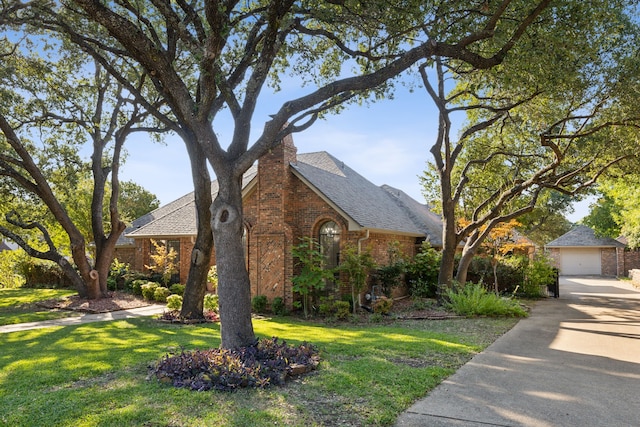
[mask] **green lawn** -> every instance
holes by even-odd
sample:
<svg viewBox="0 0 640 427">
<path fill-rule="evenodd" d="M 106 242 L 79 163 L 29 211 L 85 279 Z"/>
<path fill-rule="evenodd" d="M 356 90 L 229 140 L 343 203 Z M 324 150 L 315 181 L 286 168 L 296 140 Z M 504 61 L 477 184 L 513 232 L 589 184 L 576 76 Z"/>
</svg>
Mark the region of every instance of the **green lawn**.
<svg viewBox="0 0 640 427">
<path fill-rule="evenodd" d="M 398 414 L 516 323 L 517 319 L 462 319 L 402 322 L 391 324 L 329 326 L 282 318 L 254 320 L 256 333 L 264 337 L 277 336 L 292 344 L 306 341 L 316 344 L 321 351 L 322 361 L 318 370 L 283 387 L 227 393 L 213 392 L 195 392 L 163 385 L 148 376 L 148 367 L 168 352 L 219 346 L 219 324 L 191 326 L 164 324 L 148 318 L 125 320 L 0 334 L 0 425 L 19 426 L 253 426 L 392 425 Z"/>
<path fill-rule="evenodd" d="M 53 319 L 72 316 L 80 314 L 67 311 L 56 311 L 37 308 L 35 302 L 77 294 L 72 290 L 42 289 L 19 288 L 17 289 L 0 289 L 0 326 L 5 325 Z"/>
</svg>

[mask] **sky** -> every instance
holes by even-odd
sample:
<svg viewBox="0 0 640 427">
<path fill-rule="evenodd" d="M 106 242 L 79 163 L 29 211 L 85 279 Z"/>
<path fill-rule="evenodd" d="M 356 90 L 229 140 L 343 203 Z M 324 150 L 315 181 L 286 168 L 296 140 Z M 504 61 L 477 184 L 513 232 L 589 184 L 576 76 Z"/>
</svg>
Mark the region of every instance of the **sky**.
<svg viewBox="0 0 640 427">
<path fill-rule="evenodd" d="M 292 135 L 299 153 L 326 151 L 334 156 L 376 185 L 386 184 L 402 190 L 421 203 L 426 203 L 421 191 L 419 178 L 432 158 L 429 148 L 434 141 L 437 130 L 437 114 L 431 100 L 424 89 L 417 88 L 412 92 L 405 87 L 398 87 L 393 100 L 387 99 L 363 106 L 353 105 L 340 113 L 318 121 L 305 131 Z M 163 205 L 193 191 L 187 152 L 182 141 L 176 137 L 168 137 L 164 146 L 143 138 L 133 139 L 127 142 L 128 157 L 121 170 L 121 180 L 132 180 L 156 195 Z M 284 100 L 301 89 L 293 85 L 268 99 L 268 104 L 257 110 L 254 130 L 260 131 L 269 114 Z M 589 200 L 575 205 L 576 211 L 566 218 L 574 222 L 587 215 Z M 223 120 L 213 125 L 221 141 L 227 140 L 232 130 Z"/>
</svg>

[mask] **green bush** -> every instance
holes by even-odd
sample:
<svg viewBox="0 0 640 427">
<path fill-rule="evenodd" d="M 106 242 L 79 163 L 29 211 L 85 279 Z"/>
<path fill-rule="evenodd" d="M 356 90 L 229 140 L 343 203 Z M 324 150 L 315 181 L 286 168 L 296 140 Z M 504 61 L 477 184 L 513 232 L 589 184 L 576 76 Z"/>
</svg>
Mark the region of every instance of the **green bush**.
<svg viewBox="0 0 640 427">
<path fill-rule="evenodd" d="M 271 306 L 272 312 L 276 315 L 282 315 L 286 314 L 286 309 L 284 301 L 282 297 L 275 297 L 272 302 Z"/>
<path fill-rule="evenodd" d="M 186 286 L 182 284 L 177 283 L 172 285 L 171 285 L 169 289 L 170 289 L 171 293 L 174 294 L 178 295 L 183 296 L 185 291 Z"/>
<path fill-rule="evenodd" d="M 333 297 L 321 297 L 318 309 L 319 313 L 324 316 L 330 317 L 334 317 L 341 320 L 346 319 L 350 315 L 351 311 L 351 304 L 347 301 L 341 300 L 337 300 Z"/>
<path fill-rule="evenodd" d="M 341 301 L 336 301 L 334 305 L 335 307 L 335 314 L 336 318 L 341 319 L 345 319 L 350 315 L 351 311 L 351 306 L 349 302 L 340 300 Z"/>
<path fill-rule="evenodd" d="M 373 309 L 374 313 L 387 314 L 390 312 L 393 305 L 393 299 L 385 297 L 378 297 L 373 304 Z"/>
<path fill-rule="evenodd" d="M 204 301 L 203 306 L 205 311 L 216 312 L 217 314 L 219 307 L 219 302 L 218 295 L 214 294 L 206 294 L 204 298 Z"/>
<path fill-rule="evenodd" d="M 23 275 L 22 275 L 19 267 L 22 262 L 26 261 L 27 257 L 28 257 L 24 251 L 20 250 L 6 250 L 1 252 L 0 253 L 0 288 L 17 288 L 22 286 L 26 283 Z"/>
<path fill-rule="evenodd" d="M 508 256 L 499 261 L 496 272 L 499 286 L 500 293 L 511 293 L 518 287 L 522 287 L 528 260 L 525 256 Z M 468 270 L 467 276 L 468 282 L 494 284 L 493 268 L 491 265 L 491 259 L 486 257 L 477 256 L 473 258 Z"/>
<path fill-rule="evenodd" d="M 181 310 L 183 298 L 179 295 L 178 294 L 174 294 L 169 296 L 168 296 L 166 301 L 167 303 L 167 309 L 174 311 L 178 311 Z"/>
<path fill-rule="evenodd" d="M 171 291 L 166 287 L 165 287 L 160 286 L 155 289 L 153 299 L 158 302 L 165 303 L 166 303 L 167 299 L 167 297 L 171 295 Z"/>
<path fill-rule="evenodd" d="M 394 288 L 398 287 L 403 285 L 403 273 L 405 273 L 406 267 L 404 263 L 396 262 L 398 263 L 379 267 L 373 272 L 373 277 L 379 284 L 385 296 L 391 297 Z"/>
<path fill-rule="evenodd" d="M 49 288 L 67 288 L 72 286 L 71 282 L 64 274 L 59 266 L 54 263 L 46 261 L 42 262 L 28 258 L 19 263 L 18 273 L 23 277 L 25 281 L 23 286 L 27 288 L 38 288 L 42 287 Z"/>
<path fill-rule="evenodd" d="M 488 290 L 481 284 L 469 283 L 463 287 L 455 287 L 447 291 L 446 296 L 448 300 L 446 306 L 457 314 L 465 316 L 515 317 L 526 317 L 527 313 L 518 302 L 512 299 L 503 298 Z"/>
<path fill-rule="evenodd" d="M 130 265 L 126 263 L 121 262 L 116 258 L 112 262 L 107 280 L 107 285 L 109 290 L 115 291 L 119 289 L 125 289 L 125 284 L 126 278 L 130 273 Z"/>
<path fill-rule="evenodd" d="M 154 295 L 155 291 L 159 286 L 159 284 L 155 282 L 145 282 L 147 283 L 141 285 L 141 293 L 144 299 L 150 301 L 154 300 Z"/>
<path fill-rule="evenodd" d="M 413 261 L 406 265 L 406 278 L 410 295 L 414 297 L 427 298 L 431 298 L 436 295 L 439 269 L 440 269 L 441 253 L 430 246 L 429 242 L 423 242 L 420 252 L 414 257 Z"/>
<path fill-rule="evenodd" d="M 136 279 L 131 282 L 131 289 L 133 294 L 135 295 L 142 296 L 142 286 L 148 284 L 149 282 L 148 280 L 144 279 Z"/>
<path fill-rule="evenodd" d="M 530 263 L 525 271 L 525 279 L 522 288 L 522 294 L 529 298 L 538 298 L 546 296 L 546 286 L 554 282 L 556 277 L 555 271 L 549 259 L 543 255 L 540 255 Z"/>
<path fill-rule="evenodd" d="M 268 302 L 267 297 L 264 295 L 258 295 L 254 297 L 253 296 L 251 303 L 253 312 L 258 313 L 265 313 L 267 308 Z"/>
</svg>

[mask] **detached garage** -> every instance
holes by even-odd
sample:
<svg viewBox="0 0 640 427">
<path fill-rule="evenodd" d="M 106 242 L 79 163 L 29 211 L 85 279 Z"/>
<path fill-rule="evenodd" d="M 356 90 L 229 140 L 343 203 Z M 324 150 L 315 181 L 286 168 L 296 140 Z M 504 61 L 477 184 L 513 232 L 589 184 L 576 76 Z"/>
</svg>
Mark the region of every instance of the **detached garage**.
<svg viewBox="0 0 640 427">
<path fill-rule="evenodd" d="M 561 275 L 593 275 L 616 276 L 624 275 L 623 267 L 624 263 L 624 252 L 625 244 L 610 238 L 600 238 L 595 236 L 595 232 L 589 227 L 579 225 L 557 239 L 548 243 L 545 247 L 559 269 Z"/>
</svg>

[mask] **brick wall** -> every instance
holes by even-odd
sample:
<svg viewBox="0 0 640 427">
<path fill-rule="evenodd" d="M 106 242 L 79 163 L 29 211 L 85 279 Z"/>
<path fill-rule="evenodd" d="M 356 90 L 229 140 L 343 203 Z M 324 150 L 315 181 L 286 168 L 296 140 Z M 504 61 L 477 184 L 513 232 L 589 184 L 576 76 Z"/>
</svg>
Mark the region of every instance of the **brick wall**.
<svg viewBox="0 0 640 427">
<path fill-rule="evenodd" d="M 622 271 L 625 276 L 628 276 L 630 270 L 640 270 L 640 249 L 625 249 L 624 251 Z"/>
<path fill-rule="evenodd" d="M 355 245 L 362 239 L 361 249 L 370 249 L 377 263 L 385 265 L 388 261 L 388 248 L 390 243 L 398 241 L 402 252 L 409 258 L 414 256 L 417 248 L 415 237 L 377 233 L 372 233 L 367 237 L 365 232 L 349 231 L 347 221 L 317 194 L 291 172 L 290 164 L 296 161 L 296 148 L 291 137 L 287 137 L 282 144 L 274 148 L 259 160 L 257 184 L 243 201 L 243 216 L 247 234 L 247 260 L 252 296 L 265 294 L 270 302 L 276 297 L 282 297 L 287 307 L 291 308 L 297 296 L 293 294 L 291 279 L 295 272 L 291 252 L 292 246 L 299 243 L 299 238 L 304 236 L 317 238 L 321 226 L 328 221 L 334 221 L 341 229 L 341 248 L 348 244 Z M 186 282 L 193 245 L 191 237 L 183 237 L 181 241 L 181 261 L 180 276 L 182 283 Z M 145 271 L 144 266 L 149 264 L 149 239 L 136 239 L 135 270 Z M 215 264 L 215 248 L 211 264 Z"/>
<path fill-rule="evenodd" d="M 126 247 L 116 247 L 114 254 L 114 259 L 118 259 L 118 261 L 124 263 L 129 264 L 132 268 L 135 264 L 135 257 L 136 251 L 135 246 L 128 246 Z"/>
<path fill-rule="evenodd" d="M 553 266 L 559 269 L 560 267 L 560 249 L 558 248 L 552 248 L 548 250 L 547 249 L 547 254 L 551 260 Z"/>
<path fill-rule="evenodd" d="M 618 276 L 618 259 L 617 255 L 616 248 L 601 248 L 601 263 L 602 275 L 607 276 Z"/>
</svg>

